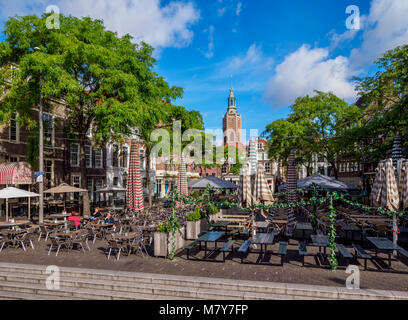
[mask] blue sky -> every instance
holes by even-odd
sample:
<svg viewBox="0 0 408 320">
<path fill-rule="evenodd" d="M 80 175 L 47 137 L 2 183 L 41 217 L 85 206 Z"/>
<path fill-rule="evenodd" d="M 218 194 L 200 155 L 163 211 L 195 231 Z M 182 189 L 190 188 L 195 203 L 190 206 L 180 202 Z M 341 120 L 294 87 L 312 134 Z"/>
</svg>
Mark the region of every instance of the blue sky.
<svg viewBox="0 0 408 320">
<path fill-rule="evenodd" d="M 145 40 L 156 48 L 155 56 L 158 60 L 156 71 L 170 83 L 184 88 L 184 97 L 177 104 L 200 111 L 204 118 L 206 129 L 221 129 L 223 116 L 226 110 L 228 91 L 231 77 L 244 130 L 257 129 L 261 133 L 267 124 L 288 114 L 289 107 L 299 95 L 312 94 L 314 90 L 331 91 L 351 103 L 355 101 L 356 94 L 350 79 L 354 76 L 363 76 L 373 72 L 372 62 L 387 50 L 408 42 L 408 0 L 298 0 L 286 1 L 264 0 L 187 0 L 183 1 L 171 0 L 164 1 L 156 0 L 30 0 L 0 0 L 0 30 L 8 15 L 33 13 L 42 14 L 48 5 L 57 5 L 61 13 L 104 19 L 108 28 L 121 34 L 130 33 L 138 40 Z M 345 12 L 348 5 L 357 5 L 360 15 L 360 30 L 350 30 L 346 28 L 346 20 L 350 15 Z"/>
</svg>

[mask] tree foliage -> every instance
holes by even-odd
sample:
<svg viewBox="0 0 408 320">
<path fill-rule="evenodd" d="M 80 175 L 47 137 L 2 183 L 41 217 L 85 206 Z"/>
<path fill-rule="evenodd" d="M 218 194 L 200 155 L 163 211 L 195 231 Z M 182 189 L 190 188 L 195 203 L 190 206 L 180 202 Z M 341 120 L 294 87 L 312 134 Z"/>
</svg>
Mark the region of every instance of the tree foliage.
<svg viewBox="0 0 408 320">
<path fill-rule="evenodd" d="M 408 45 L 404 45 L 388 51 L 384 55 L 376 61 L 377 72 L 372 76 L 356 79 L 356 84 L 360 97 L 358 103 L 364 114 L 364 121 L 362 126 L 353 130 L 351 134 L 360 139 L 360 157 L 372 161 L 377 161 L 390 155 L 393 142 L 393 136 L 398 134 L 407 136 L 408 130 Z"/>
<path fill-rule="evenodd" d="M 360 109 L 354 105 L 349 105 L 344 101 L 333 94 L 317 91 L 314 96 L 307 95 L 296 99 L 295 104 L 291 106 L 291 111 L 288 117 L 283 120 L 276 120 L 267 126 L 264 135 L 268 140 L 269 156 L 274 159 L 279 159 L 285 164 L 291 150 L 295 150 L 297 163 L 309 166 L 312 162 L 312 155 L 315 154 L 329 163 L 334 170 L 334 174 L 337 178 L 337 162 L 339 158 L 347 156 L 354 145 L 352 138 L 348 133 L 349 129 L 360 125 L 362 114 Z"/>
</svg>

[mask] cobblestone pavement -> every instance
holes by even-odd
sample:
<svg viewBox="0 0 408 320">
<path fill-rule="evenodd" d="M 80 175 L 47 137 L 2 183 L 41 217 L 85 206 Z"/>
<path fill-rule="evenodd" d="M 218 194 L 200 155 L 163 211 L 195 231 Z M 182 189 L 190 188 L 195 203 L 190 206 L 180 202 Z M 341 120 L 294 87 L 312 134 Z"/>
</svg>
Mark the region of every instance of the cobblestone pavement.
<svg viewBox="0 0 408 320">
<path fill-rule="evenodd" d="M 233 260 L 231 254 L 227 255 L 226 262 L 194 261 L 187 260 L 184 252 L 179 252 L 174 261 L 149 255 L 142 257 L 140 253 L 127 256 L 122 254 L 118 262 L 113 255 L 108 261 L 105 252 L 107 241 L 97 240 L 94 245 L 90 242 L 91 251 L 84 253 L 80 250 L 73 250 L 69 251 L 62 249 L 56 258 L 54 251 L 48 256 L 48 244 L 43 239 L 39 242 L 34 241 L 35 250 L 28 248 L 26 252 L 21 248 L 6 247 L 0 254 L 0 262 L 36 264 L 86 268 L 142 272 L 180 275 L 265 281 L 332 286 L 345 286 L 346 278 L 350 275 L 345 272 L 345 266 L 340 262 L 339 270 L 331 271 L 328 265 L 319 257 L 306 257 L 306 266 L 303 268 L 297 249 L 297 241 L 291 241 L 288 247 L 288 253 L 283 268 L 280 264 L 280 257 L 273 255 L 267 255 L 265 260 L 273 265 L 264 265 L 247 263 L 241 264 L 239 256 L 235 253 Z M 358 265 L 361 271 L 360 289 L 374 289 L 408 291 L 408 261 L 392 260 L 392 270 L 387 270 L 386 255 L 379 254 L 379 258 L 372 262 L 368 261 L 368 271 L 363 271 L 361 259 Z M 251 252 L 246 259 L 249 262 L 256 262 L 259 255 Z M 308 251 L 312 253 L 318 253 L 318 248 L 308 246 Z M 277 252 L 278 244 L 275 244 L 267 249 Z M 193 251 L 192 256 L 197 257 L 202 257 L 203 253 Z M 222 255 L 218 253 L 217 259 L 222 259 Z"/>
</svg>

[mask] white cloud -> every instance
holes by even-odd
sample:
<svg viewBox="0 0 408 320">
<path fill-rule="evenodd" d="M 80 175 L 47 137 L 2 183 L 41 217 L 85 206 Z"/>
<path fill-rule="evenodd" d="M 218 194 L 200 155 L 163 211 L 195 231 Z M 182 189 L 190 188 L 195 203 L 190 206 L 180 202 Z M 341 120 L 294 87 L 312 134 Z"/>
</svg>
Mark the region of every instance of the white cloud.
<svg viewBox="0 0 408 320">
<path fill-rule="evenodd" d="M 292 104 L 297 97 L 309 94 L 313 94 L 314 90 L 329 91 L 344 99 L 348 99 L 355 98 L 355 92 L 353 86 L 349 81 L 354 72 L 349 67 L 348 58 L 341 56 L 332 59 L 328 59 L 329 53 L 328 49 L 318 48 L 312 49 L 307 45 L 302 45 L 298 50 L 288 55 L 283 62 L 276 67 L 274 76 L 268 82 L 264 96 L 264 99 L 275 108 L 286 106 Z"/>
<path fill-rule="evenodd" d="M 239 2 L 238 1 L 236 11 L 236 15 L 239 16 L 241 12 L 242 8 L 242 4 L 243 3 Z"/>
<path fill-rule="evenodd" d="M 298 96 L 313 94 L 313 90 L 330 91 L 344 99 L 356 99 L 356 93 L 350 80 L 352 76 L 361 74 L 365 70 L 377 59 L 381 57 L 386 51 L 408 43 L 408 0 L 372 0 L 369 15 L 362 15 L 360 19 L 360 30 L 348 30 L 342 34 L 331 33 L 331 48 L 318 48 L 312 49 L 307 45 L 303 45 L 296 51 L 288 54 L 282 63 L 277 66 L 274 74 L 268 81 L 264 94 L 264 100 L 274 107 L 282 107 L 292 104 Z M 339 56 L 330 59 L 330 51 L 337 47 L 342 43 L 353 40 L 357 35 L 361 35 L 361 45 L 351 50 L 349 57 Z"/>
<path fill-rule="evenodd" d="M 213 36 L 214 30 L 214 26 L 210 26 L 208 30 L 203 31 L 206 32 L 208 31 L 209 35 L 209 39 L 208 48 L 206 52 L 203 52 L 204 56 L 207 58 L 212 58 L 214 55 L 214 40 Z"/>
<path fill-rule="evenodd" d="M 262 47 L 255 44 L 252 44 L 248 49 L 245 55 L 241 55 L 233 57 L 229 59 L 225 62 L 225 66 L 221 72 L 228 73 L 245 73 L 252 69 L 258 69 L 262 68 L 263 72 L 271 68 L 273 64 L 274 60 L 271 58 L 265 57 L 262 51 Z"/>
<path fill-rule="evenodd" d="M 220 17 L 224 15 L 227 9 L 227 7 L 222 7 L 224 8 L 221 8 L 217 10 L 218 16 L 220 16 Z"/>
<path fill-rule="evenodd" d="M 33 12 L 33 8 L 39 14 L 50 4 L 56 5 L 60 8 L 60 12 L 66 15 L 70 14 L 78 17 L 87 16 L 99 19 L 103 19 L 106 27 L 111 30 L 118 32 L 119 35 L 130 34 L 138 41 L 142 40 L 157 48 L 172 47 L 184 47 L 190 44 L 194 35 L 190 28 L 192 24 L 196 23 L 200 17 L 200 12 L 195 7 L 192 2 L 178 1 L 172 1 L 164 5 L 158 0 L 117 0 L 113 1 L 109 0 L 72 0 L 68 1 L 58 0 L 34 0 L 22 2 L 26 5 L 12 6 L 9 4 L 0 6 L 3 15 L 27 14 L 27 11 Z M 7 8 L 7 12 L 2 11 Z"/>
<path fill-rule="evenodd" d="M 368 16 L 363 16 L 361 20 L 361 27 L 363 32 L 362 37 L 363 42 L 360 48 L 353 49 L 350 56 L 351 63 L 356 66 L 363 66 L 369 63 L 373 63 L 378 58 L 383 55 L 386 51 L 408 43 L 408 0 L 372 0 L 370 10 Z"/>
</svg>

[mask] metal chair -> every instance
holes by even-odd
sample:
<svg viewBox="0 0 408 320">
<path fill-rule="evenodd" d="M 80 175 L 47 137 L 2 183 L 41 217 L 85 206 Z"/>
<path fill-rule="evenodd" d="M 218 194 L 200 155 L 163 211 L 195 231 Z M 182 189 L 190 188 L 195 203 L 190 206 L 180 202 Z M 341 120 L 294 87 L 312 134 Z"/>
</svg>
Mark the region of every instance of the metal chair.
<svg viewBox="0 0 408 320">
<path fill-rule="evenodd" d="M 88 233 L 86 230 L 82 230 L 73 238 L 72 238 L 70 242 L 71 248 L 73 248 L 75 244 L 76 245 L 80 245 L 80 248 L 81 246 L 83 252 L 85 253 L 84 246 L 85 244 L 87 247 L 89 252 L 90 250 L 90 248 L 88 242 Z"/>
<path fill-rule="evenodd" d="M 47 241 L 49 234 L 50 234 L 54 231 L 52 229 L 44 225 L 43 225 L 38 226 L 40 227 L 40 231 L 38 239 L 38 243 L 40 240 L 42 235 L 45 235 L 45 241 Z"/>
<path fill-rule="evenodd" d="M 68 249 L 69 252 L 70 248 L 69 243 L 66 239 L 64 239 L 58 237 L 54 237 L 50 236 L 51 244 L 50 243 L 50 248 L 48 254 L 49 256 L 53 247 L 56 246 L 57 248 L 56 256 L 57 256 L 61 247 L 63 246 Z"/>
<path fill-rule="evenodd" d="M 127 250 L 127 246 L 121 242 L 113 239 L 109 237 L 108 244 L 108 250 L 109 250 L 107 259 L 109 260 L 112 250 L 117 252 L 117 256 L 116 260 L 119 260 L 120 258 L 120 254 L 122 250 Z"/>
</svg>

